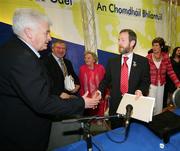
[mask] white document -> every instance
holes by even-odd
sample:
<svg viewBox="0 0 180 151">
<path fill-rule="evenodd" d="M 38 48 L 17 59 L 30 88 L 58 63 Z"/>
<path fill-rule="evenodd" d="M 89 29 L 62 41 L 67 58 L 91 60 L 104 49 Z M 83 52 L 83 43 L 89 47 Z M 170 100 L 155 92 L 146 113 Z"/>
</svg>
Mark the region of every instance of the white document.
<svg viewBox="0 0 180 151">
<path fill-rule="evenodd" d="M 150 97 L 146 97 L 142 96 L 136 100 L 135 99 L 136 95 L 129 94 L 125 93 L 123 97 L 117 110 L 117 113 L 126 115 L 126 107 L 129 103 L 130 104 L 133 106 L 132 114 L 131 118 L 132 116 L 135 120 L 136 119 L 146 122 L 152 121 L 153 111 L 154 106 L 155 102 L 155 98 Z"/>
</svg>

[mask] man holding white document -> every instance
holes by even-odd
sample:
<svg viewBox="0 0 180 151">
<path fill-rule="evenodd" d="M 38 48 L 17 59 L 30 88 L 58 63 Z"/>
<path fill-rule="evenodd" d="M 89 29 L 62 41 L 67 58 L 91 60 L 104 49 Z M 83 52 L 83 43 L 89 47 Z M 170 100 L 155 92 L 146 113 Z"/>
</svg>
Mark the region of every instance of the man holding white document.
<svg viewBox="0 0 180 151">
<path fill-rule="evenodd" d="M 136 94 L 137 98 L 142 95 L 147 96 L 148 94 L 150 82 L 149 66 L 148 61 L 146 58 L 141 56 L 134 53 L 133 52 L 134 47 L 136 46 L 137 38 L 136 34 L 133 30 L 129 29 L 124 29 L 120 31 L 118 41 L 119 47 L 119 51 L 121 54 L 116 58 L 110 59 L 108 62 L 106 69 L 106 73 L 103 80 L 101 82 L 99 87 L 99 91 L 103 94 L 104 91 L 107 86 L 111 87 L 110 88 L 110 98 L 109 115 L 113 115 L 116 114 L 117 109 L 121 101 L 122 97 L 125 93 Z M 113 129 L 118 127 L 121 126 L 123 121 L 120 119 L 112 119 L 111 122 L 111 128 Z"/>
</svg>

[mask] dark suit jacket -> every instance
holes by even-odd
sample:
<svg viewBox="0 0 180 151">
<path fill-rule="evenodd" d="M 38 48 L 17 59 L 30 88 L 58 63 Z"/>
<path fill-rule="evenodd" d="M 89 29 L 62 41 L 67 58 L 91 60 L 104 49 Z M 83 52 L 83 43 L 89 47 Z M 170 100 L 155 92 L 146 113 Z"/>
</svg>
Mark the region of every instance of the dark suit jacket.
<svg viewBox="0 0 180 151">
<path fill-rule="evenodd" d="M 66 93 L 72 94 L 69 91 L 65 90 L 64 83 L 64 78 L 63 73 L 59 65 L 55 59 L 52 55 L 52 54 L 48 56 L 43 58 L 42 61 L 43 61 L 45 66 L 46 66 L 47 72 L 49 76 L 51 83 L 51 88 L 50 92 L 53 94 L 55 94 L 59 95 L 63 92 L 68 92 Z M 64 58 L 64 62 L 66 66 L 68 73 L 68 75 L 71 75 L 74 79 L 75 84 L 81 85 L 80 84 L 78 77 L 75 73 L 71 62 L 67 59 Z"/>
<path fill-rule="evenodd" d="M 121 61 L 122 55 L 121 55 L 116 58 L 109 60 L 109 61 L 106 68 L 106 73 L 103 80 L 101 82 L 99 88 L 99 90 L 103 93 L 106 87 L 109 86 L 110 88 L 110 97 L 111 95 L 110 106 L 109 111 L 110 115 L 115 114 L 121 100 L 122 99 L 122 95 L 120 91 L 120 79 Z M 147 95 L 149 90 L 150 81 L 149 66 L 148 61 L 146 58 L 136 54 L 133 54 L 133 56 L 130 74 L 129 79 L 129 86 L 128 93 L 133 94 L 134 94 L 137 89 L 141 90 L 143 94 L 143 95 Z"/>
<path fill-rule="evenodd" d="M 13 39 L 0 48 L 0 122 L 1 120 L 0 129 L 0 150 L 20 150 L 18 151 L 27 150 L 39 150 L 45 150 L 48 144 L 48 141 L 51 123 L 49 119 L 45 115 L 56 115 L 63 116 L 73 114 L 82 114 L 84 107 L 84 102 L 82 98 L 74 99 L 67 101 L 60 100 L 59 96 L 51 95 L 49 93 L 49 83 L 47 79 L 47 75 L 37 56 L 34 53 L 27 45 L 15 36 L 14 35 Z"/>
</svg>

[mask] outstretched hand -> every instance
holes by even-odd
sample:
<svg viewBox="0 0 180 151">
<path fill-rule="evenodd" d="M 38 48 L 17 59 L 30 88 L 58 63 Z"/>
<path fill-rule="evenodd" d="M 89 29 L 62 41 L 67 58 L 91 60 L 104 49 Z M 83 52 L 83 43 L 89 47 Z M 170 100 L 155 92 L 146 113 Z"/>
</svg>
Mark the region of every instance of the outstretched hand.
<svg viewBox="0 0 180 151">
<path fill-rule="evenodd" d="M 85 108 L 96 108 L 101 98 L 101 95 L 99 93 L 95 93 L 92 97 L 93 98 L 88 97 L 88 92 L 89 94 L 88 90 L 82 97 L 84 99 L 85 103 Z"/>
</svg>

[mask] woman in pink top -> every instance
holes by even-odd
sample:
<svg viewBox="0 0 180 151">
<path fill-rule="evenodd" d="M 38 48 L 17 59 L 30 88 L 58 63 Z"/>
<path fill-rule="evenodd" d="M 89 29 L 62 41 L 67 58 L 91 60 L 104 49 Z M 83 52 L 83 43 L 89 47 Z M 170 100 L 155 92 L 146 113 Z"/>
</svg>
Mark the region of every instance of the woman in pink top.
<svg viewBox="0 0 180 151">
<path fill-rule="evenodd" d="M 86 51 L 84 57 L 85 64 L 80 67 L 79 77 L 80 83 L 80 95 L 82 96 L 87 91 L 89 92 L 88 97 L 92 97 L 94 93 L 98 90 L 98 87 L 100 82 L 103 78 L 105 73 L 105 69 L 104 68 L 101 64 L 97 64 L 98 59 L 95 53 L 88 51 Z M 105 111 L 107 108 L 107 100 L 105 100 L 105 97 L 102 97 L 102 99 L 96 109 L 87 109 L 84 114 L 88 116 L 96 115 L 103 116 Z"/>
<path fill-rule="evenodd" d="M 167 53 L 163 52 L 162 51 L 165 46 L 164 38 L 158 37 L 152 41 L 152 48 L 153 52 L 147 55 L 150 67 L 150 75 L 151 83 L 149 92 L 149 96 L 153 97 L 155 98 L 155 102 L 154 115 L 158 114 L 162 112 L 163 104 L 164 84 L 165 86 L 166 80 L 166 72 L 168 76 L 169 76 L 176 86 L 176 87 L 180 87 L 180 82 L 175 73 L 172 67 L 172 65 L 169 57 Z"/>
</svg>

